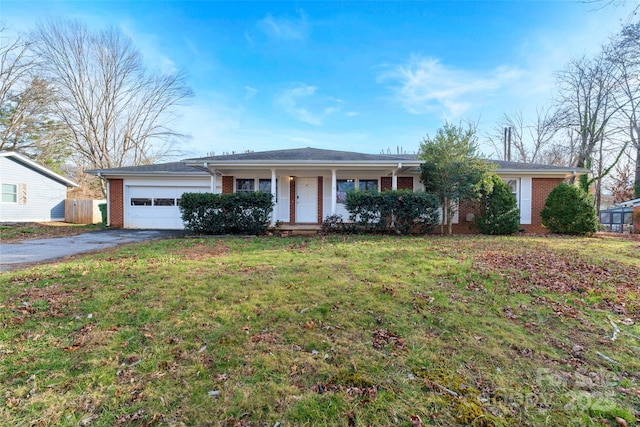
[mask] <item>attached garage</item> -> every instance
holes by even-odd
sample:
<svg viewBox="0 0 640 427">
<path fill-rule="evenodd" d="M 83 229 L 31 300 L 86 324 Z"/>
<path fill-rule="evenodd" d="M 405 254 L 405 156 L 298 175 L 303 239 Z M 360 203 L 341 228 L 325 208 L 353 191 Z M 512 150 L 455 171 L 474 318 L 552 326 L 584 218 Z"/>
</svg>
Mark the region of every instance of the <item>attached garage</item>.
<svg viewBox="0 0 640 427">
<path fill-rule="evenodd" d="M 184 229 L 179 208 L 180 198 L 184 192 L 193 192 L 197 193 L 210 192 L 210 186 L 166 186 L 134 185 L 125 185 L 124 224 L 125 228 L 146 229 Z"/>
<path fill-rule="evenodd" d="M 88 172 L 100 177 L 107 182 L 108 218 L 108 225 L 114 227 L 138 229 L 184 229 L 179 207 L 181 196 L 187 192 L 194 192 L 199 193 L 217 191 L 211 187 L 215 180 L 205 169 L 186 165 L 181 162 L 173 162 L 160 164 L 97 170 Z"/>
</svg>

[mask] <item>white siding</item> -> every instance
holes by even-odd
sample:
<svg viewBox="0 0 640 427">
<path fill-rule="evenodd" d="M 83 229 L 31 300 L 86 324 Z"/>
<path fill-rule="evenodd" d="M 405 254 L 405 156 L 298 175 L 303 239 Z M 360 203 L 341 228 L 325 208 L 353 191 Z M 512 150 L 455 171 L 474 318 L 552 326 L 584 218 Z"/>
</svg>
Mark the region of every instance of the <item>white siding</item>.
<svg viewBox="0 0 640 427">
<path fill-rule="evenodd" d="M 283 222 L 290 222 L 290 176 L 278 176 L 278 198 L 276 206 L 274 206 L 274 212 L 276 212 L 276 220 Z"/>
<path fill-rule="evenodd" d="M 21 222 L 44 221 L 64 221 L 64 201 L 67 195 L 67 189 L 66 185 L 52 179 L 41 172 L 8 157 L 0 157 L 0 184 L 13 184 L 19 187 L 18 203 L 0 203 L 0 221 L 16 221 Z M 20 189 L 25 196 L 21 202 Z"/>
</svg>

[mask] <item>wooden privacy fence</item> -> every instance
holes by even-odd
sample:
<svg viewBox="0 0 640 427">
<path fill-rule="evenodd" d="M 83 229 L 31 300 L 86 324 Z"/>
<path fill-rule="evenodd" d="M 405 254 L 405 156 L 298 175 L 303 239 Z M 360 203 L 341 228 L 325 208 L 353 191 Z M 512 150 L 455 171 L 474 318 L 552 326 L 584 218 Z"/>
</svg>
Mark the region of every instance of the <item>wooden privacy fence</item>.
<svg viewBox="0 0 640 427">
<path fill-rule="evenodd" d="M 75 199 L 65 199 L 65 222 L 77 224 L 93 224 L 102 222 L 102 216 L 99 208 L 99 204 L 106 203 L 106 200 L 97 200 Z"/>
</svg>

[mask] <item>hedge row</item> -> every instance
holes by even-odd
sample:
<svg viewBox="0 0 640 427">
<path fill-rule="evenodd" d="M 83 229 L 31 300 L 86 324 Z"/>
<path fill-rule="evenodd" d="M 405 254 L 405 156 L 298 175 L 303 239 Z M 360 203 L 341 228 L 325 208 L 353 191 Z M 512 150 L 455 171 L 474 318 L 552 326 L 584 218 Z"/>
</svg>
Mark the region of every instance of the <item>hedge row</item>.
<svg viewBox="0 0 640 427">
<path fill-rule="evenodd" d="M 377 232 L 388 233 L 393 232 L 401 234 L 422 233 L 430 232 L 439 222 L 439 203 L 435 195 L 421 191 L 413 192 L 408 190 L 377 192 L 355 191 L 347 193 L 345 207 L 349 213 L 349 219 L 354 225 L 357 232 Z"/>
<path fill-rule="evenodd" d="M 272 194 L 263 192 L 253 192 L 249 193 L 216 194 L 208 193 L 184 193 L 180 200 L 180 209 L 186 229 L 198 234 L 211 234 L 215 235 L 228 234 L 261 234 L 266 232 L 273 207 Z"/>
</svg>

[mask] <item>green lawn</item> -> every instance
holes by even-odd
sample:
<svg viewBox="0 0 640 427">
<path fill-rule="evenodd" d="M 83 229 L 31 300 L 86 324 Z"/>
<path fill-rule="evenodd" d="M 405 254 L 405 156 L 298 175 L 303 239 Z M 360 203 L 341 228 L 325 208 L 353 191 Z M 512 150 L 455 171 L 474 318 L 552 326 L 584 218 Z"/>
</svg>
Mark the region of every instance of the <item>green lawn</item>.
<svg viewBox="0 0 640 427">
<path fill-rule="evenodd" d="M 610 237 L 582 238 L 544 237 L 336 237 L 179 239 L 130 246 L 65 262 L 0 275 L 0 425 L 96 425 L 362 426 L 417 425 L 534 426 L 638 425 L 640 402 L 640 241 Z"/>
<path fill-rule="evenodd" d="M 60 222 L 27 222 L 25 223 L 0 223 L 0 242 L 10 242 L 10 243 L 21 240 L 40 238 L 60 237 L 77 234 L 85 232 L 98 230 L 103 228 L 102 224 L 92 224 L 88 225 L 82 224 L 75 224 Z"/>
</svg>

